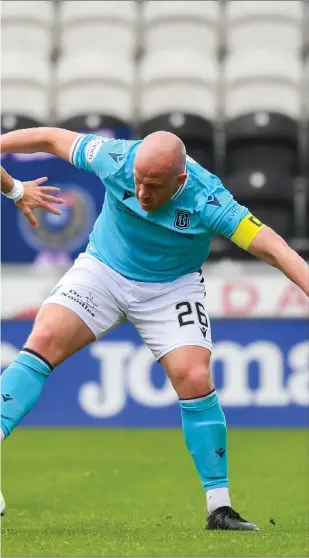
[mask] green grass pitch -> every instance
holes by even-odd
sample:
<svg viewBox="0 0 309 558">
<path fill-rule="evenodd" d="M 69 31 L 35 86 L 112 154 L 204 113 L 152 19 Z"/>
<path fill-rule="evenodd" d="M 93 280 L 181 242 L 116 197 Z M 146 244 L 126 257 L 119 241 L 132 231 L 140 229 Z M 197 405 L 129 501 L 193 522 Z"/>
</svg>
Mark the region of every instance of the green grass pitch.
<svg viewBox="0 0 309 558">
<path fill-rule="evenodd" d="M 2 520 L 2 556 L 308 556 L 308 527 L 309 504 L 308 467 L 309 445 L 307 432 L 294 430 L 229 430 L 230 490 L 234 507 L 246 518 L 260 525 L 260 532 L 209 532 L 205 530 L 205 498 L 192 462 L 185 447 L 180 430 L 50 429 L 44 430 L 19 429 L 4 443 L 2 459 L 2 486 L 8 509 Z"/>
</svg>

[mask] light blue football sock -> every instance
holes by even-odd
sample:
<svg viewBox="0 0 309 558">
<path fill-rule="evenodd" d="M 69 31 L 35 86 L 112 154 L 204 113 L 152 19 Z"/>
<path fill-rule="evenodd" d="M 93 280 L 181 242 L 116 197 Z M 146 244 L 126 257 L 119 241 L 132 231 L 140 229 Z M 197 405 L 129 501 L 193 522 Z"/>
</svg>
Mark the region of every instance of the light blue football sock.
<svg viewBox="0 0 309 558">
<path fill-rule="evenodd" d="M 203 486 L 205 491 L 228 486 L 227 469 L 227 452 L 226 429 L 226 420 L 216 392 L 213 392 L 201 398 L 186 400 L 180 400 L 181 413 L 184 436 L 188 448 L 193 458 Z"/>
<path fill-rule="evenodd" d="M 6 438 L 22 419 L 32 408 L 38 399 L 44 384 L 53 367 L 46 359 L 31 349 L 24 348 L 19 354 L 9 367 L 1 374 L 1 428 Z"/>
</svg>

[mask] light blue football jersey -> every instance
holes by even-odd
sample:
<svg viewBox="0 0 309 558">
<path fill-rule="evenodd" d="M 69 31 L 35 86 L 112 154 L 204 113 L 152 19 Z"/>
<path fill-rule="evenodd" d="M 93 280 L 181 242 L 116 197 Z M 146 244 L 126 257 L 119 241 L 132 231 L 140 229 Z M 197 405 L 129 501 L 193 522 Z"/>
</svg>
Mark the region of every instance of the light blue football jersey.
<svg viewBox="0 0 309 558">
<path fill-rule="evenodd" d="M 217 177 L 206 170 L 188 156 L 187 161 L 187 179 L 169 202 L 155 212 L 148 212 L 142 209 L 136 197 L 133 170 L 136 153 L 141 141 L 118 140 L 92 135 L 79 135 L 71 147 L 70 160 L 77 168 L 96 174 L 104 185 L 106 190 L 103 208 L 95 223 L 94 228 L 90 236 L 87 252 L 127 278 L 138 281 L 153 282 L 166 282 L 173 281 L 182 276 L 199 270 L 209 254 L 211 241 L 215 234 L 230 238 L 240 222 L 249 212 L 247 208 L 239 205 Z"/>
</svg>

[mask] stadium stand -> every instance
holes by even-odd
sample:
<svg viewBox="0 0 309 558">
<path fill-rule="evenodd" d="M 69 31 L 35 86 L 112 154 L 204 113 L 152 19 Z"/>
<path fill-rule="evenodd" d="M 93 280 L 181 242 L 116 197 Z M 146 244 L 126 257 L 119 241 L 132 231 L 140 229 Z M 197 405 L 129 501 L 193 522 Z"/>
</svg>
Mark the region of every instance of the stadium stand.
<svg viewBox="0 0 309 558">
<path fill-rule="evenodd" d="M 1 133 L 6 133 L 10 131 L 40 126 L 46 123 L 41 122 L 36 119 L 31 117 L 27 115 L 25 116 L 21 116 L 17 114 L 11 113 L 13 114 L 7 113 L 9 114 L 1 114 Z"/>
<path fill-rule="evenodd" d="M 73 1 L 65 1 L 60 4 L 61 48 L 63 56 L 78 52 L 84 51 L 104 54 L 107 48 L 112 50 L 113 58 L 126 56 L 131 59 L 134 55 L 136 39 L 135 25 L 136 17 L 136 2 L 129 0 L 121 3 L 121 10 L 117 0 L 104 2 L 89 0 L 86 2 L 77 2 Z"/>
<path fill-rule="evenodd" d="M 2 83 L 1 92 L 2 116 L 16 115 L 33 119 L 37 124 L 46 122 L 49 117 L 49 102 L 50 66 L 48 61 L 36 56 L 31 57 L 23 53 L 9 52 L 2 52 Z"/>
<path fill-rule="evenodd" d="M 248 46 L 251 45 L 251 49 L 260 46 L 264 46 L 268 51 L 290 54 L 298 57 L 301 46 L 302 1 L 294 0 L 282 0 L 279 2 L 275 0 L 262 1 L 258 0 L 241 1 L 235 0 L 231 0 L 226 3 L 226 9 L 228 24 L 228 39 L 230 52 L 239 52 L 248 50 Z"/>
<path fill-rule="evenodd" d="M 249 207 L 253 214 L 263 222 L 268 224 L 281 235 L 286 238 L 290 238 L 293 233 L 293 182 L 290 177 L 286 175 L 274 174 L 270 172 L 266 173 L 258 172 L 245 171 L 238 174 L 229 176 L 226 181 L 226 185 L 235 195 L 240 202 Z"/>
<path fill-rule="evenodd" d="M 50 54 L 53 47 L 52 42 L 52 31 L 54 20 L 54 12 L 52 3 L 47 0 L 42 0 L 39 2 L 31 0 L 24 1 L 16 0 L 14 1 L 6 0 L 1 1 L 1 22 L 2 48 L 4 52 L 26 53 L 30 55 L 40 56 L 46 59 Z"/>
<path fill-rule="evenodd" d="M 93 113 L 93 112 L 130 121 L 131 117 L 131 88 L 133 84 L 133 64 L 130 58 L 119 58 L 116 63 L 108 54 L 83 52 L 61 57 L 59 62 L 57 75 L 58 87 L 57 117 L 61 119 Z"/>
<path fill-rule="evenodd" d="M 218 68 L 217 59 L 219 19 L 219 2 L 190 1 L 162 2 L 150 1 L 144 3 L 143 18 L 144 53 L 141 62 L 141 104 L 142 136 L 161 127 L 178 134 L 186 144 L 189 154 L 202 164 L 214 170 L 214 125 L 217 115 L 217 74 Z"/>
<path fill-rule="evenodd" d="M 298 118 L 300 113 L 300 89 L 301 67 L 300 56 L 289 56 L 282 52 L 270 52 L 258 45 L 256 49 L 248 52 L 233 53 L 227 57 L 226 66 L 226 115 L 229 119 L 258 110 L 267 110 L 283 114 L 294 119 Z"/>
<path fill-rule="evenodd" d="M 106 116 L 99 113 L 92 112 L 81 115 L 73 116 L 63 120 L 58 120 L 58 126 L 67 129 L 81 133 L 88 133 L 117 138 L 128 139 L 132 138 L 133 132 L 133 127 L 119 118 L 112 116 Z"/>
<path fill-rule="evenodd" d="M 301 118 L 302 102 L 301 86 L 302 78 L 301 42 L 302 2 L 298 1 L 267 2 L 230 0 L 226 5 L 226 55 L 223 62 L 224 71 L 225 153 L 225 182 L 237 198 L 246 205 L 263 221 L 271 226 L 286 239 L 290 239 L 294 232 L 293 224 L 297 220 L 295 198 L 295 178 L 299 171 L 299 123 Z"/>
<path fill-rule="evenodd" d="M 118 1 L 100 2 L 96 1 L 82 2 L 67 1 L 60 4 L 60 38 L 60 54 L 57 71 L 57 120 L 72 125 L 76 130 L 81 122 L 86 126 L 90 116 L 98 116 L 100 120 L 107 118 L 111 130 L 124 130 L 126 138 L 130 132 L 133 115 L 133 89 L 135 72 L 134 59 L 136 44 L 136 36 L 135 27 L 137 11 L 135 1 L 123 2 L 120 11 Z"/>
<path fill-rule="evenodd" d="M 218 44 L 218 25 L 219 15 L 218 2 L 211 0 L 207 2 L 193 0 L 189 2 L 176 0 L 175 2 L 150 0 L 144 3 L 143 20 L 144 18 L 144 46 L 147 51 L 188 48 L 216 57 Z"/>
<path fill-rule="evenodd" d="M 278 165 L 283 158 L 287 157 L 286 166 L 281 171 L 296 174 L 298 142 L 298 122 L 301 112 L 301 95 L 300 91 L 301 81 L 301 2 L 246 1 L 242 2 L 231 0 L 227 5 L 227 54 L 225 62 L 226 87 L 225 92 L 225 113 L 227 121 L 227 161 L 231 157 L 232 161 L 228 164 L 227 172 L 235 172 L 235 148 L 237 152 L 238 164 L 255 164 L 260 166 L 264 160 L 266 165 Z M 240 150 L 241 136 L 243 140 L 243 157 Z M 248 162 L 248 147 L 251 152 Z M 256 152 L 256 161 L 252 160 Z M 281 172 L 280 166 L 276 172 Z"/>
<path fill-rule="evenodd" d="M 50 110 L 51 63 L 50 58 L 52 49 L 53 7 L 49 1 L 36 2 L 32 1 L 18 1 L 12 2 L 5 0 L 1 4 L 2 62 L 1 104 L 2 120 L 21 125 L 21 118 L 23 125 L 39 125 L 49 120 Z"/>
<path fill-rule="evenodd" d="M 226 170 L 227 174 L 236 173 L 239 171 L 248 169 L 264 171 L 273 169 L 275 174 L 279 174 L 293 176 L 297 175 L 298 165 L 298 126 L 297 121 L 281 114 L 264 111 L 259 111 L 244 115 L 228 122 L 226 126 L 226 145 L 228 157 Z"/>
<path fill-rule="evenodd" d="M 190 50 L 176 50 L 167 52 L 160 50 L 151 54 L 146 54 L 142 62 L 141 77 L 142 86 L 141 115 L 143 123 L 142 136 L 156 129 L 166 129 L 178 134 L 187 145 L 188 152 L 202 164 L 207 165 L 213 170 L 213 122 L 216 116 L 214 83 L 215 79 L 215 65 L 212 60 L 205 61 L 203 57 Z M 191 134 L 194 127 L 195 132 Z"/>
</svg>

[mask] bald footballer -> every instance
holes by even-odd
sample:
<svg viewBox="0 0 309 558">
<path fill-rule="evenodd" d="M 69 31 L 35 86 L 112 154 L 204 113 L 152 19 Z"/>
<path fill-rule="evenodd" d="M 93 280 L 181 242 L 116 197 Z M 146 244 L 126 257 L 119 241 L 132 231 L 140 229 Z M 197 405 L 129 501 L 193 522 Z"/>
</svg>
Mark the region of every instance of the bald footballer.
<svg viewBox="0 0 309 558">
<path fill-rule="evenodd" d="M 125 321 L 131 321 L 156 359 L 160 362 L 178 395 L 185 441 L 206 494 L 208 529 L 233 530 L 259 530 L 255 524 L 244 519 L 232 508 L 228 487 L 226 421 L 210 373 L 210 362 L 212 346 L 210 322 L 207 310 L 201 267 L 209 254 L 212 237 L 222 235 L 257 257 L 278 268 L 309 296 L 309 268 L 305 261 L 276 233 L 253 216 L 247 208 L 238 204 L 219 179 L 187 156 L 184 144 L 176 135 L 162 131 L 149 135 L 142 141 L 125 141 L 53 128 L 39 128 L 11 132 L 1 137 L 2 152 L 48 152 L 69 161 L 79 169 L 93 173 L 98 177 L 98 186 L 106 189 L 103 208 L 94 225 L 86 251 L 80 255 L 43 304 L 37 316 L 31 333 L 16 359 L 4 372 L 2 378 L 2 400 L 1 433 L 3 439 L 7 437 L 38 400 L 43 386 L 55 366 Z"/>
</svg>

